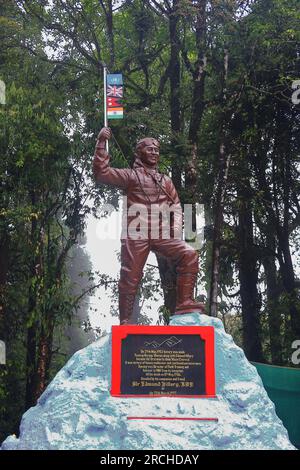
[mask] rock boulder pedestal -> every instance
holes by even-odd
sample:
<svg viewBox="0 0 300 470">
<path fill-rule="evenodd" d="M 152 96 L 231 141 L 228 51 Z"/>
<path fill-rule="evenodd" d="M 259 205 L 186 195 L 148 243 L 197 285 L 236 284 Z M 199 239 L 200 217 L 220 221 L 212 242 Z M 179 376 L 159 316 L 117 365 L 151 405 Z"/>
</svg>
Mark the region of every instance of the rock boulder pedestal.
<svg viewBox="0 0 300 470">
<path fill-rule="evenodd" d="M 276 415 L 274 404 L 270 401 L 255 367 L 250 364 L 243 352 L 233 341 L 231 336 L 225 333 L 222 322 L 218 319 L 195 313 L 172 317 L 170 325 L 191 326 L 213 326 L 215 330 L 216 398 L 149 397 L 137 398 L 111 397 L 110 392 L 111 364 L 111 335 L 109 334 L 74 354 L 49 385 L 38 401 L 37 405 L 26 412 L 21 421 L 19 438 L 10 435 L 3 443 L 1 449 L 6 450 L 16 449 L 79 450 L 91 449 L 98 450 L 212 450 L 216 449 L 249 450 L 289 450 L 294 448 L 289 441 L 288 434 L 281 421 Z M 144 417 L 191 418 L 217 418 L 217 421 L 141 419 Z M 127 419 L 132 417 L 140 419 Z"/>
</svg>

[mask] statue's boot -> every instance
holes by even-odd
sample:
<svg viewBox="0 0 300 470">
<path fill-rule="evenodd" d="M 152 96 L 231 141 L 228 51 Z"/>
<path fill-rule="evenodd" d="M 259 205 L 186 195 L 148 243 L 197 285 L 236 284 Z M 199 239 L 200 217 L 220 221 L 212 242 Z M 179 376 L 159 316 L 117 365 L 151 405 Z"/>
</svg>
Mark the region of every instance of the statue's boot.
<svg viewBox="0 0 300 470">
<path fill-rule="evenodd" d="M 185 273 L 177 275 L 177 297 L 176 306 L 175 310 L 174 315 L 179 315 L 194 312 L 204 313 L 205 308 L 203 303 L 195 301 L 193 297 L 194 295 L 194 289 L 197 277 L 197 273 Z"/>
<path fill-rule="evenodd" d="M 133 324 L 132 319 L 133 321 L 133 309 L 135 298 L 135 294 L 131 294 L 119 293 L 119 309 L 120 321 L 120 325 Z"/>
</svg>

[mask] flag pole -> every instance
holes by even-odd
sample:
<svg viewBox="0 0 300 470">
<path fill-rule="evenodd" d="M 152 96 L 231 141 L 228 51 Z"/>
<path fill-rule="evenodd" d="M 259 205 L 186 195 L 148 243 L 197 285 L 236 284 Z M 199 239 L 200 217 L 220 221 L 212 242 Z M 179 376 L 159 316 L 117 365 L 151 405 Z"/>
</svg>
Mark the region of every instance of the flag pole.
<svg viewBox="0 0 300 470">
<path fill-rule="evenodd" d="M 103 72 L 104 90 L 104 126 L 106 127 L 108 126 L 107 111 L 107 67 L 104 63 L 103 68 Z M 107 152 L 109 151 L 108 144 L 108 140 L 106 140 L 105 147 Z"/>
</svg>

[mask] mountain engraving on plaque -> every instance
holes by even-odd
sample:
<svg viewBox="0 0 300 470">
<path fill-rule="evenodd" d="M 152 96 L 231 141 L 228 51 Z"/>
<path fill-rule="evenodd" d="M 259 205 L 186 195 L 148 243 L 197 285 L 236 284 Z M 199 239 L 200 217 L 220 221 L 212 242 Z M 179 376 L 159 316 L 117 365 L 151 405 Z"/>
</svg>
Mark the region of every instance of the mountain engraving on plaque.
<svg viewBox="0 0 300 470">
<path fill-rule="evenodd" d="M 164 346 L 173 347 L 178 344 L 182 342 L 182 340 L 175 337 L 175 336 L 171 336 L 173 337 L 168 338 L 163 341 L 159 343 L 156 341 L 149 342 L 145 342 L 145 346 L 149 347 L 158 348 L 164 345 Z"/>
</svg>

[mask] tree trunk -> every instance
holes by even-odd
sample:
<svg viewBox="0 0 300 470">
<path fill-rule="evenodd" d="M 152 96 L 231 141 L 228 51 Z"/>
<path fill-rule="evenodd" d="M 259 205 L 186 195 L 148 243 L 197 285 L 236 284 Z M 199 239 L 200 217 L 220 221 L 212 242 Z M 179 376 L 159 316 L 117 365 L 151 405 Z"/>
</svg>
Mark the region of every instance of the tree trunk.
<svg viewBox="0 0 300 470">
<path fill-rule="evenodd" d="M 243 331 L 243 342 L 244 350 L 248 360 L 260 362 L 264 361 L 262 352 L 262 348 L 259 333 L 260 329 L 259 316 L 259 312 L 260 306 L 258 288 L 257 290 L 258 276 L 257 258 L 253 244 L 253 225 L 251 208 L 248 201 L 247 194 L 244 193 L 240 199 L 239 222 L 238 232 L 239 242 L 239 272 L 240 290 L 242 309 Z"/>
<path fill-rule="evenodd" d="M 283 214 L 283 224 L 281 224 L 282 210 L 277 201 L 276 207 L 277 211 L 277 223 L 278 251 L 281 274 L 284 288 L 288 296 L 288 308 L 289 308 L 292 339 L 300 339 L 300 317 L 299 300 L 297 296 L 293 263 L 291 255 L 290 244 L 291 200 L 291 190 L 293 185 L 291 159 L 291 133 L 292 119 L 287 116 L 288 109 L 286 103 L 277 104 L 276 123 L 276 129 L 277 133 L 274 146 L 272 173 L 274 189 L 279 182 L 282 190 Z"/>
<path fill-rule="evenodd" d="M 172 180 L 178 193 L 180 194 L 181 184 L 182 151 L 179 147 L 179 138 L 182 128 L 182 118 L 180 98 L 180 43 L 178 27 L 179 25 L 178 6 L 179 0 L 174 0 L 172 13 L 168 16 L 169 20 L 169 35 L 171 52 L 170 53 L 169 73 L 170 85 L 170 110 L 172 137 L 171 136 L 172 162 Z M 170 313 L 175 312 L 176 300 L 176 281 L 177 277 L 175 267 L 173 263 L 164 257 L 156 254 L 164 298 L 164 304 Z"/>
<path fill-rule="evenodd" d="M 268 318 L 270 341 L 270 347 L 272 364 L 280 365 L 283 364 L 282 349 L 281 334 L 280 330 L 281 326 L 281 321 L 279 309 L 279 301 L 280 287 L 278 282 L 275 258 L 275 250 L 276 242 L 274 234 L 272 231 L 268 231 L 266 241 L 267 249 L 271 249 L 274 254 L 270 253 L 263 257 L 263 262 L 266 279 L 267 291 L 267 302 Z"/>
<path fill-rule="evenodd" d="M 271 218 L 269 216 L 267 223 L 265 223 L 261 220 L 260 215 L 256 215 L 255 221 L 260 230 L 261 234 L 265 234 L 266 240 L 266 246 L 263 248 L 262 261 L 264 269 L 266 281 L 267 309 L 269 330 L 270 348 L 272 363 L 278 365 L 283 364 L 283 357 L 282 353 L 283 347 L 281 339 L 281 325 L 282 323 L 280 315 L 279 297 L 281 292 L 281 288 L 276 267 L 276 232 Z M 268 201 L 268 195 L 266 192 L 265 197 Z"/>
<path fill-rule="evenodd" d="M 133 304 L 132 318 L 133 324 L 138 324 L 139 322 L 139 317 L 141 313 L 141 309 L 140 300 L 141 296 L 139 290 L 138 291 L 135 297 L 134 306 Z"/>
<path fill-rule="evenodd" d="M 228 73 L 228 63 L 229 59 L 228 50 L 225 48 L 224 55 L 223 73 L 222 76 L 223 80 L 221 94 L 222 92 L 221 107 L 221 136 L 219 149 L 218 164 L 217 187 L 214 208 L 215 217 L 212 248 L 212 256 L 211 277 L 209 301 L 209 311 L 210 315 L 216 317 L 218 309 L 218 291 L 219 277 L 220 255 L 222 234 L 223 216 L 225 193 L 228 175 L 230 160 L 230 156 L 226 153 L 225 136 L 226 135 L 225 128 L 229 114 L 225 109 L 227 97 L 227 90 L 226 85 Z"/>
<path fill-rule="evenodd" d="M 39 337 L 38 354 L 37 367 L 35 380 L 34 395 L 34 403 L 39 398 L 46 388 L 49 376 L 49 370 L 51 361 L 52 351 L 53 329 L 54 327 L 52 322 L 47 322 L 47 326 L 43 326 L 41 330 L 40 339 Z"/>
<path fill-rule="evenodd" d="M 164 298 L 164 304 L 171 314 L 175 312 L 176 300 L 177 289 L 176 288 L 176 278 L 177 278 L 175 266 L 173 262 L 166 258 L 160 255 L 156 255 L 157 258 L 160 275 L 162 287 Z"/>
<path fill-rule="evenodd" d="M 112 10 L 113 4 L 112 0 L 108 0 L 108 8 L 106 11 L 107 34 L 108 39 L 109 53 L 110 55 L 109 68 L 112 69 L 115 67 L 115 49 L 114 42 L 113 21 L 113 12 Z"/>
<path fill-rule="evenodd" d="M 5 341 L 6 337 L 5 330 L 5 294 L 7 279 L 7 275 L 9 271 L 9 239 L 8 234 L 4 233 L 0 242 L 0 339 Z"/>
<path fill-rule="evenodd" d="M 173 5 L 173 12 L 169 17 L 169 23 L 170 53 L 169 75 L 170 79 L 170 112 L 172 136 L 171 144 L 173 157 L 172 168 L 172 180 L 178 192 L 181 190 L 181 173 L 182 151 L 178 147 L 178 138 L 182 129 L 182 118 L 180 98 L 180 42 L 178 28 L 179 18 L 177 10 L 178 6 L 178 0 L 174 0 Z"/>
<path fill-rule="evenodd" d="M 204 96 L 206 72 L 206 32 L 207 28 L 206 17 L 206 0 L 200 0 L 195 3 L 196 14 L 195 29 L 195 40 L 198 52 L 197 59 L 192 70 L 193 83 L 192 93 L 191 112 L 188 135 L 189 149 L 190 156 L 187 161 L 185 167 L 185 197 L 183 203 L 193 204 L 192 217 L 192 231 L 196 234 L 197 225 L 196 222 L 196 211 L 195 206 L 197 195 L 197 188 L 198 174 L 197 169 L 198 147 L 198 135 L 205 106 Z"/>
<path fill-rule="evenodd" d="M 213 235 L 212 252 L 211 280 L 210 287 L 210 304 L 209 311 L 210 315 L 216 317 L 218 310 L 218 292 L 219 278 L 220 254 L 222 238 L 223 212 L 226 186 L 230 161 L 230 156 L 226 156 L 224 143 L 222 142 L 220 146 L 219 163 L 219 171 L 217 187 L 217 191 L 215 209 L 215 219 Z"/>
<path fill-rule="evenodd" d="M 28 296 L 28 307 L 27 316 L 29 323 L 27 330 L 27 342 L 26 365 L 26 383 L 25 406 L 26 410 L 35 404 L 35 380 L 37 356 L 36 357 L 38 326 L 34 311 L 36 307 L 36 285 L 31 284 L 29 287 Z M 31 232 L 30 236 L 32 244 L 35 245 L 37 238 L 37 222 L 35 218 L 33 218 L 31 224 Z M 30 279 L 33 281 L 36 277 L 36 267 L 38 263 L 37 258 L 33 253 L 30 268 Z M 31 191 L 30 196 L 32 206 L 36 205 L 36 196 L 33 190 Z"/>
<path fill-rule="evenodd" d="M 290 316 L 292 335 L 292 339 L 300 339 L 300 313 L 297 307 L 297 303 L 298 303 L 296 286 L 295 281 L 295 275 L 291 255 L 289 241 L 289 236 L 288 232 L 281 229 L 279 231 L 278 244 L 278 248 L 280 268 L 280 272 L 282 277 L 283 285 L 285 290 L 288 295 L 288 301 Z"/>
</svg>

